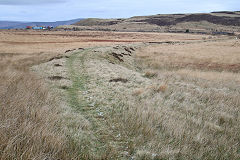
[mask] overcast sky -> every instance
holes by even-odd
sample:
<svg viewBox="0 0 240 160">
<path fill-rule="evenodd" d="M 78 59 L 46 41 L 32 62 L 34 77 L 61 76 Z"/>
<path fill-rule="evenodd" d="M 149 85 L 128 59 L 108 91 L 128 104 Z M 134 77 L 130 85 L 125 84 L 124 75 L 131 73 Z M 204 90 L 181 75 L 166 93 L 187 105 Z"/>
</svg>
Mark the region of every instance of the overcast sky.
<svg viewBox="0 0 240 160">
<path fill-rule="evenodd" d="M 193 13 L 200 12 L 223 11 L 233 11 L 240 10 L 240 0 L 0 0 L 0 20 L 25 21 L 49 21 L 68 20 L 78 18 L 111 18 L 122 17 L 122 18 L 140 15 L 147 15 L 169 13 Z"/>
</svg>

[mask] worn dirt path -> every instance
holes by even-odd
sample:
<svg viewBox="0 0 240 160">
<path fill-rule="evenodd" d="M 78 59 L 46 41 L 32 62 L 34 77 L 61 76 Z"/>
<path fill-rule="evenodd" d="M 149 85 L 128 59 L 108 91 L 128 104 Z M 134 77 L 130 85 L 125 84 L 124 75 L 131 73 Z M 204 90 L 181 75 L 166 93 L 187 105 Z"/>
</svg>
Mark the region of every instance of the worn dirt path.
<svg viewBox="0 0 240 160">
<path fill-rule="evenodd" d="M 48 82 L 53 86 L 54 90 L 63 95 L 62 100 L 66 111 L 80 114 L 82 118 L 88 125 L 83 130 L 81 134 L 88 136 L 88 147 L 94 153 L 98 152 L 98 154 L 91 155 L 104 155 L 108 158 L 121 157 L 129 157 L 133 149 L 131 146 L 131 137 L 127 133 L 123 133 L 122 126 L 124 111 L 130 103 L 137 103 L 137 99 L 133 95 L 136 89 L 145 87 L 151 85 L 151 80 L 145 77 L 139 72 L 137 72 L 138 68 L 134 64 L 134 51 L 143 44 L 138 44 L 136 45 L 118 45 L 106 47 L 99 47 L 83 49 L 75 51 L 66 56 L 59 59 L 57 58 L 43 64 L 33 67 L 33 70 L 39 74 Z M 111 150 L 112 155 L 108 155 L 109 150 Z M 76 123 L 82 123 L 80 122 L 73 122 Z"/>
</svg>

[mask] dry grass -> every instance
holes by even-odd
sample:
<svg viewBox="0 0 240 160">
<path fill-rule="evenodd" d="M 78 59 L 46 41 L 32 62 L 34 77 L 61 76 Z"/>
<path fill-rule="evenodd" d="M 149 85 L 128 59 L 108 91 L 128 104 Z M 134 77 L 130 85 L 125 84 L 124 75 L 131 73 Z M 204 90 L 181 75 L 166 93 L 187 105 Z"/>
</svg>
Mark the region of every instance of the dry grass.
<svg viewBox="0 0 240 160">
<path fill-rule="evenodd" d="M 179 70 L 176 68 L 168 70 L 167 63 L 165 68 L 156 70 L 153 66 L 145 65 L 149 64 L 150 60 L 143 58 L 138 65 L 146 68 L 146 72 L 157 73 L 156 77 L 149 79 L 144 77 L 140 77 L 139 73 L 125 67 L 125 63 L 130 63 L 128 57 L 123 57 L 122 65 L 111 65 L 107 62 L 103 60 L 94 60 L 99 58 L 89 52 L 84 59 L 89 79 L 87 86 L 89 92 L 84 96 L 89 97 L 94 97 L 93 100 L 97 105 L 96 110 L 101 113 L 103 120 L 101 118 L 97 119 L 99 127 L 99 133 L 103 135 L 105 145 L 113 143 L 112 149 L 117 151 L 116 156 L 124 154 L 124 158 L 143 159 L 239 159 L 239 137 L 238 130 L 240 129 L 239 122 L 239 104 L 240 94 L 238 84 L 233 77 L 239 75 L 236 73 L 222 73 L 210 70 L 206 71 L 200 71 L 189 68 L 188 70 Z M 121 76 L 129 80 L 127 83 L 108 83 L 108 78 Z M 216 80 L 204 79 L 204 76 L 211 73 L 215 75 L 224 75 L 229 78 L 227 81 L 218 76 Z M 155 60 L 149 48 L 144 53 L 140 50 L 138 54 L 144 54 Z M 77 65 L 75 70 L 82 70 L 82 66 Z M 102 54 L 106 54 L 106 51 L 98 52 L 98 57 Z M 186 55 L 192 56 L 186 48 Z M 209 56 L 214 56 L 214 49 Z M 222 62 L 227 62 L 223 57 Z M 229 51 L 229 55 L 234 54 Z M 168 58 L 174 62 L 176 60 Z M 199 74 L 199 77 L 193 77 Z M 201 53 L 197 56 L 201 57 Z M 213 42 L 207 44 L 209 45 Z"/>
<path fill-rule="evenodd" d="M 144 88 L 137 88 L 139 89 L 135 89 L 132 94 L 134 96 L 138 96 L 144 93 Z"/>
<path fill-rule="evenodd" d="M 143 75 L 148 78 L 152 78 L 157 76 L 157 73 L 152 71 L 145 71 L 147 72 Z"/>
<path fill-rule="evenodd" d="M 234 45 L 239 42 L 235 40 L 220 42 L 211 42 L 195 44 L 169 45 L 155 45 L 144 48 L 137 53 L 139 64 L 148 71 L 152 68 L 152 72 L 158 72 L 158 76 L 153 79 L 155 85 L 167 81 L 167 89 L 165 86 L 159 87 L 165 92 L 156 92 L 153 95 L 151 90 L 158 91 L 158 85 L 149 86 L 150 90 L 145 92 L 141 99 L 140 103 L 137 107 L 143 118 L 142 113 L 148 114 L 149 118 L 144 120 L 147 126 L 151 126 L 153 136 L 145 149 L 140 149 L 136 156 L 147 159 L 161 158 L 206 159 L 239 159 L 240 155 L 239 132 L 240 128 L 239 124 L 240 120 L 239 109 L 240 104 L 239 75 L 239 46 Z M 134 110 L 132 114 L 137 113 Z"/>
<path fill-rule="evenodd" d="M 122 57 L 123 61 L 119 62 L 116 58 L 108 56 L 116 47 L 106 47 L 84 51 L 70 58 L 69 66 L 71 66 L 70 73 L 74 75 L 72 88 L 73 92 L 70 92 L 70 96 L 75 98 L 70 100 L 74 107 L 80 106 L 80 114 L 87 118 L 90 124 L 95 127 L 90 129 L 89 137 L 95 137 L 91 142 L 101 142 L 100 146 L 96 145 L 91 145 L 92 149 L 99 149 L 104 152 L 95 154 L 106 159 L 200 159 L 239 159 L 239 118 L 240 93 L 238 84 L 239 74 L 230 72 L 220 72 L 204 68 L 202 71 L 189 67 L 185 69 L 177 68 L 170 68 L 167 62 L 162 64 L 160 59 L 156 53 L 166 54 L 157 49 L 163 45 L 170 48 L 175 46 L 162 44 L 160 45 L 153 45 L 141 50 L 137 51 L 137 61 L 132 57 L 127 55 Z M 195 58 L 202 57 L 201 61 L 205 61 L 206 55 L 204 51 L 193 57 L 189 50 L 190 44 L 182 44 L 181 47 L 185 47 L 185 51 L 181 50 L 179 54 L 177 49 L 175 54 L 177 55 L 185 52 L 186 59 L 191 61 Z M 125 83 L 119 82 L 109 82 L 109 80 L 120 77 L 129 80 Z M 39 72 L 49 69 L 52 63 L 41 64 L 46 67 Z M 136 65 L 142 69 L 142 74 L 133 69 Z M 213 42 L 201 43 L 200 47 L 211 45 Z M 118 52 L 123 53 L 125 47 L 118 46 Z M 179 57 L 175 59 L 168 58 L 169 63 L 174 63 Z M 211 54 L 219 54 L 216 46 L 216 50 L 212 49 Z M 226 63 L 224 56 L 219 62 Z M 155 75 L 146 77 L 145 72 L 148 75 Z M 234 55 L 231 51 L 228 55 Z M 192 44 L 195 48 L 197 44 Z M 194 50 L 200 50 L 198 47 Z M 156 58 L 159 60 L 157 64 Z M 57 73 L 58 68 L 55 68 Z"/>
<path fill-rule="evenodd" d="M 19 45 L 14 45 L 6 46 L 1 43 L 0 64 L 1 71 L 0 80 L 0 122 L 1 120 L 0 129 L 0 159 L 72 159 L 80 156 L 78 148 L 79 145 L 74 144 L 69 135 L 69 131 L 62 126 L 63 121 L 59 103 L 53 93 L 45 84 L 45 82 L 41 80 L 29 71 L 29 67 L 47 61 L 58 53 L 51 54 L 47 53 L 35 54 L 38 52 L 36 48 L 23 47 L 22 50 L 18 51 Z M 8 53 L 10 49 L 12 51 Z"/>
<path fill-rule="evenodd" d="M 86 149 L 90 142 L 83 137 L 90 137 L 82 132 L 89 132 L 81 130 L 89 126 L 87 120 L 71 112 L 67 108 L 67 111 L 61 110 L 60 104 L 45 85 L 44 82 L 30 72 L 29 67 L 45 62 L 53 57 L 63 53 L 69 49 L 99 45 L 106 45 L 113 42 L 107 42 L 101 41 L 93 45 L 92 40 L 85 41 L 86 35 L 91 39 L 102 37 L 103 41 L 108 36 L 115 36 L 111 33 L 104 37 L 105 33 L 99 32 L 94 32 L 90 33 L 86 32 L 80 33 L 45 32 L 0 31 L 0 35 L 1 39 L 0 44 L 0 66 L 1 70 L 0 81 L 0 122 L 0 159 L 73 159 L 77 158 L 84 159 L 98 159 L 99 155 L 94 155 L 94 152 L 91 152 L 92 149 Z M 79 131 L 74 135 L 78 129 Z M 70 36 L 68 39 L 66 36 Z M 79 136 L 84 138 L 79 138 Z"/>
<path fill-rule="evenodd" d="M 10 69 L 1 70 L 0 83 L 0 122 L 1 120 L 0 129 L 0 159 L 69 159 L 77 155 L 77 153 L 63 131 L 60 126 L 61 121 L 57 107 L 57 103 L 52 96 L 44 86 L 43 82 L 39 81 L 32 75 L 29 72 Z"/>
<path fill-rule="evenodd" d="M 65 52 L 65 49 L 71 49 L 71 46 L 59 49 L 57 44 L 42 45 L 37 43 L 33 44 L 30 42 L 35 41 L 39 41 L 43 42 L 47 40 L 51 41 L 58 40 L 53 35 L 52 38 L 41 36 L 32 36 L 31 33 L 27 33 L 23 32 L 23 35 L 10 31 L 0 31 L 1 40 L 0 45 L 1 50 L 0 57 L 0 66 L 1 70 L 0 81 L 0 152 L 0 159 L 74 159 L 77 157 L 88 157 L 87 153 L 85 154 L 80 153 L 80 144 L 75 144 L 71 137 L 69 129 L 65 129 L 63 125 L 64 120 L 62 114 L 63 111 L 59 108 L 60 104 L 55 98 L 52 91 L 48 89 L 44 82 L 30 72 L 28 67 L 47 61 L 52 57 Z M 81 44 L 77 47 L 84 47 L 89 45 Z M 22 43 L 15 43 L 18 41 Z M 64 117 L 67 118 L 68 114 Z"/>
<path fill-rule="evenodd" d="M 60 58 L 38 66 L 40 74 L 46 72 L 46 78 L 56 75 L 65 77 L 72 81 L 71 86 L 60 89 L 66 97 L 62 97 L 72 108 L 68 106 L 62 107 L 49 88 L 45 83 L 29 71 L 30 66 L 44 62 L 68 49 L 91 46 L 97 46 L 113 44 L 123 42 L 78 42 L 73 44 L 69 42 L 81 39 L 86 32 L 67 32 L 71 36 L 67 38 L 65 32 L 51 32 L 47 35 L 41 36 L 42 32 L 14 33 L 10 32 L 9 41 L 14 41 L 14 35 L 21 40 L 18 36 L 22 36 L 29 40 L 24 44 L 0 42 L 1 54 L 0 97 L 0 159 L 240 159 L 239 135 L 240 123 L 239 108 L 240 104 L 239 71 L 235 65 L 239 62 L 238 41 L 233 41 L 181 44 L 170 44 L 152 45 L 137 51 L 136 57 L 123 55 L 123 62 L 119 62 L 108 54 L 114 52 L 126 52 L 122 46 L 117 51 L 112 47 L 90 49 L 71 55 L 66 64 Z M 125 33 L 111 33 L 106 33 L 108 38 L 115 39 L 133 40 L 138 37 L 144 39 L 140 42 L 174 40 L 181 41 L 202 41 L 202 36 L 193 35 L 171 34 L 130 33 L 130 37 Z M 48 37 L 53 43 L 44 44 L 36 42 L 28 43 L 38 36 L 43 43 Z M 115 78 L 127 79 L 126 83 L 108 81 Z M 100 32 L 92 32 L 89 37 L 98 35 L 99 40 L 104 33 Z M 135 66 L 141 67 L 143 73 L 137 72 Z M 57 80 L 53 80 L 53 84 L 59 88 Z M 61 43 L 65 38 L 69 43 Z M 216 69 L 215 64 L 219 64 L 220 69 Z M 61 64 L 61 67 L 54 67 L 55 64 Z M 5 37 L 7 33 L 1 33 Z M 234 65 L 232 69 L 228 67 Z"/>
<path fill-rule="evenodd" d="M 176 45 L 167 44 L 152 46 L 147 47 L 141 50 L 137 56 L 144 59 L 151 68 L 160 69 L 175 69 L 184 68 L 197 69 L 207 71 L 211 70 L 216 71 L 222 71 L 239 72 L 240 64 L 239 66 L 240 57 L 239 52 L 240 46 L 240 42 L 237 40 L 227 40 L 229 41 L 213 42 L 202 42 L 191 44 L 193 43 L 187 44 L 174 44 Z"/>
</svg>

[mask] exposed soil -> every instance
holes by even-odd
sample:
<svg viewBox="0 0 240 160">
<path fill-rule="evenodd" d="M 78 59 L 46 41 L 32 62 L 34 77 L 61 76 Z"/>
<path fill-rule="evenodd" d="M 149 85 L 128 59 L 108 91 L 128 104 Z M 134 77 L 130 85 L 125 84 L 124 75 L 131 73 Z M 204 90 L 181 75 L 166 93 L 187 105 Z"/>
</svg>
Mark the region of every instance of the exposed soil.
<svg viewBox="0 0 240 160">
<path fill-rule="evenodd" d="M 110 53 L 112 54 L 112 56 L 119 60 L 121 62 L 123 62 L 123 60 L 124 59 L 120 58 L 124 56 L 122 54 L 118 54 L 114 52 Z"/>
<path fill-rule="evenodd" d="M 121 78 L 117 78 L 109 80 L 109 82 L 118 82 L 127 83 L 129 81 L 127 79 Z"/>
<path fill-rule="evenodd" d="M 55 67 L 61 67 L 63 65 L 58 64 L 54 64 Z"/>
<path fill-rule="evenodd" d="M 48 79 L 52 80 L 56 80 L 69 79 L 61 76 L 51 76 L 49 77 L 48 78 Z"/>
<path fill-rule="evenodd" d="M 66 90 L 70 88 L 67 86 L 60 86 L 60 89 Z"/>
</svg>

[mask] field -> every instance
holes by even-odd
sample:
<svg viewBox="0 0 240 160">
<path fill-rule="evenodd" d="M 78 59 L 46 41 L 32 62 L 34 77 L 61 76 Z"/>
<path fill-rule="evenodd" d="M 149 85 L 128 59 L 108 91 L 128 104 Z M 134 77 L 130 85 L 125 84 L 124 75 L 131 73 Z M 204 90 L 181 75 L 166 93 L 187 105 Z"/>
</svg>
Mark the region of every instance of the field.
<svg viewBox="0 0 240 160">
<path fill-rule="evenodd" d="M 68 31 L 15 31 L 1 30 L 0 35 L 0 143 L 0 159 L 157 159 L 240 159 L 240 153 L 240 90 L 239 86 L 240 80 L 240 41 L 234 37 L 193 34 L 126 32 Z"/>
</svg>

